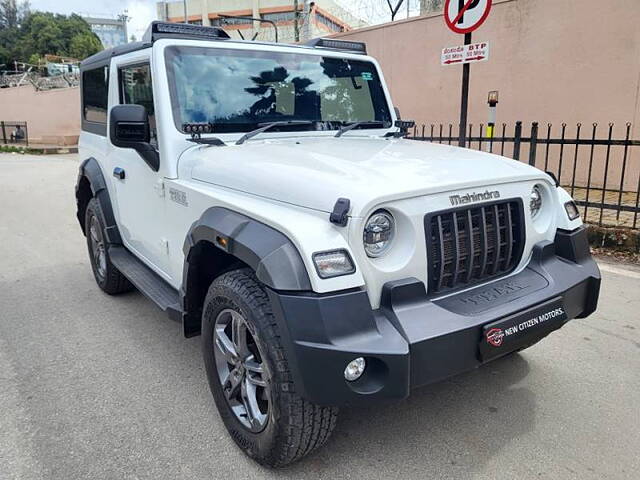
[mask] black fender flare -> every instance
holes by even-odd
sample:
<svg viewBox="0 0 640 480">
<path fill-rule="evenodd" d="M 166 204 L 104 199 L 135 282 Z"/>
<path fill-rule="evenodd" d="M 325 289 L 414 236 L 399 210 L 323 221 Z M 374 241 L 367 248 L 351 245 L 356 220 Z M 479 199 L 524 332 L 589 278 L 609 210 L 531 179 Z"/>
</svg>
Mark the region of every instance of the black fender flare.
<svg viewBox="0 0 640 480">
<path fill-rule="evenodd" d="M 255 271 L 258 280 L 271 289 L 287 291 L 311 291 L 311 285 L 307 269 L 298 250 L 288 237 L 281 232 L 263 223 L 239 213 L 223 207 L 211 207 L 205 211 L 199 219 L 193 223 L 186 237 L 183 248 L 184 256 L 184 273 L 189 267 L 190 253 L 195 245 L 202 241 L 207 241 L 245 263 Z M 185 276 L 183 276 L 183 291 L 185 288 Z"/>
<path fill-rule="evenodd" d="M 111 244 L 122 244 L 122 242 L 118 227 L 116 223 L 112 205 L 105 179 L 98 161 L 94 157 L 89 157 L 80 164 L 79 169 L 78 177 L 75 190 L 77 206 L 77 218 L 86 236 L 84 225 L 84 210 L 82 207 L 83 200 L 81 190 L 81 183 L 84 178 L 88 181 L 92 195 L 100 204 L 103 213 L 106 226 L 106 231 L 107 241 Z"/>
</svg>

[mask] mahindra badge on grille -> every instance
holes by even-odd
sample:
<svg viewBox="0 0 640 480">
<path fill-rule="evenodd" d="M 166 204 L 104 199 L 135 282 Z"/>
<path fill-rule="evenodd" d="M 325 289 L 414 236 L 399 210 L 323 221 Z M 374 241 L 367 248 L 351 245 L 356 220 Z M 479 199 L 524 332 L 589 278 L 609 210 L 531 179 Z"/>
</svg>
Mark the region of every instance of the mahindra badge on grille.
<svg viewBox="0 0 640 480">
<path fill-rule="evenodd" d="M 482 201 L 486 200 L 499 199 L 500 195 L 499 191 L 491 191 L 487 190 L 479 193 L 475 192 L 467 193 L 463 195 L 455 195 L 449 196 L 450 201 L 453 206 L 466 204 L 474 202 Z"/>
</svg>

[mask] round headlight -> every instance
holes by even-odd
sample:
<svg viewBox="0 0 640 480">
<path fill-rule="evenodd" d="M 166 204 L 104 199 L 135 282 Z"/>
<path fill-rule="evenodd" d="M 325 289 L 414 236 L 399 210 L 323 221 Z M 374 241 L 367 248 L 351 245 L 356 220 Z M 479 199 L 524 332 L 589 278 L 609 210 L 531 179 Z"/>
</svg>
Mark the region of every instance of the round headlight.
<svg viewBox="0 0 640 480">
<path fill-rule="evenodd" d="M 373 257 L 379 257 L 389 249 L 395 233 L 395 223 L 392 215 L 388 212 L 384 210 L 379 210 L 370 216 L 365 225 L 363 236 L 364 247 L 368 256 Z"/>
<path fill-rule="evenodd" d="M 539 185 L 535 185 L 532 189 L 530 196 L 529 205 L 531 216 L 533 218 L 538 214 L 542 206 L 542 189 Z"/>
</svg>

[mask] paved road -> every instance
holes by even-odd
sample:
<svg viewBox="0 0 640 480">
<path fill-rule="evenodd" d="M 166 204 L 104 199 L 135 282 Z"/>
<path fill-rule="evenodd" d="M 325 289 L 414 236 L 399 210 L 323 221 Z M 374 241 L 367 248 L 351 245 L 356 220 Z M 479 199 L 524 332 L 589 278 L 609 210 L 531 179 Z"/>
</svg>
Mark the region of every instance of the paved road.
<svg viewBox="0 0 640 480">
<path fill-rule="evenodd" d="M 596 316 L 574 322 L 526 352 L 420 391 L 400 404 L 379 408 L 344 410 L 334 435 L 323 451 L 279 473 L 263 469 L 244 457 L 228 438 L 210 397 L 200 356 L 199 339 L 182 339 L 179 325 L 168 320 L 137 292 L 116 298 L 104 295 L 95 285 L 88 264 L 84 241 L 76 223 L 73 193 L 77 164 L 75 156 L 37 157 L 0 154 L 0 479 L 100 479 L 311 478 L 398 479 L 411 478 L 538 479 L 640 479 L 640 274 L 621 265 L 605 266 L 602 304 Z"/>
</svg>

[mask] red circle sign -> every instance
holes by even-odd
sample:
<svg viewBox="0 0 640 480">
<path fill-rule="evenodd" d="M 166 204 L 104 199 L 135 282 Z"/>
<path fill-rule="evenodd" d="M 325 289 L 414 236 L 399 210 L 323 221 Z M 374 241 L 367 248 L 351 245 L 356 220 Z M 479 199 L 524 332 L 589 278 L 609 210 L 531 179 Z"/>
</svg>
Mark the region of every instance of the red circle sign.
<svg viewBox="0 0 640 480">
<path fill-rule="evenodd" d="M 447 25 L 454 33 L 464 34 L 472 32 L 482 25 L 488 16 L 492 6 L 492 0 L 446 0 L 444 8 L 444 17 Z"/>
</svg>

